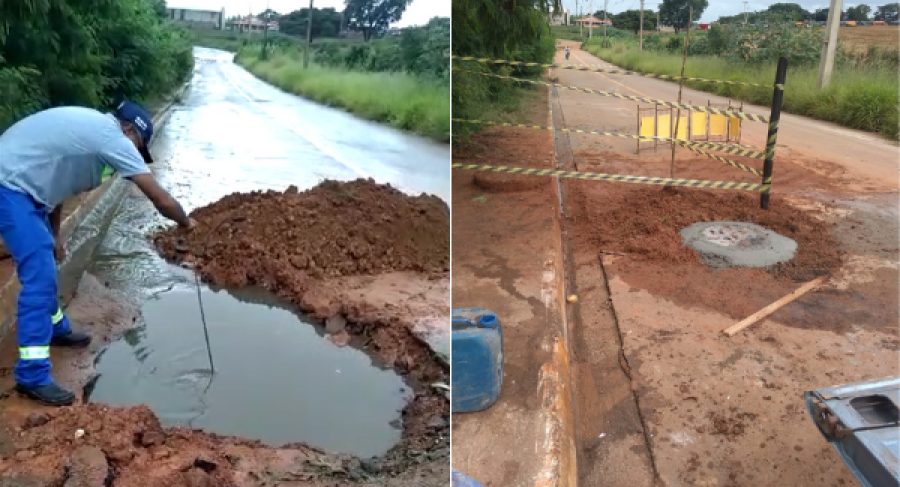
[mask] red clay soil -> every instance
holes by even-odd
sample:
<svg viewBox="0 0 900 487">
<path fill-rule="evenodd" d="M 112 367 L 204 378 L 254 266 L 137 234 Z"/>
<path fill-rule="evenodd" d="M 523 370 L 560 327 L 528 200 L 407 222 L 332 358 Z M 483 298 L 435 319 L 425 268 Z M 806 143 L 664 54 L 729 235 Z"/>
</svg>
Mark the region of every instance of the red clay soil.
<svg viewBox="0 0 900 487">
<path fill-rule="evenodd" d="M 795 209 L 776 196 L 772 198 L 769 211 L 760 209 L 758 195 L 751 196 L 743 193 L 708 192 L 693 189 L 659 188 L 635 188 L 618 193 L 618 205 L 594 209 L 593 213 L 581 215 L 587 224 L 584 228 L 594 245 L 607 251 L 626 254 L 638 260 L 677 263 L 698 262 L 700 257 L 696 251 L 683 245 L 679 232 L 686 227 L 699 222 L 726 221 L 752 222 L 796 241 L 798 245 L 797 255 L 789 262 L 769 269 L 773 274 L 799 281 L 805 281 L 833 271 L 840 266 L 842 254 L 830 234 L 833 226 Z"/>
<path fill-rule="evenodd" d="M 17 450 L 10 460 L 3 460 L 3 474 L 0 486 L 69 487 L 227 487 L 261 486 L 324 487 L 351 485 L 371 486 L 378 485 L 443 485 L 450 474 L 438 471 L 423 483 L 406 483 L 380 477 L 379 465 L 340 455 L 333 455 L 305 445 L 292 445 L 276 449 L 251 441 L 181 428 L 162 428 L 153 413 L 146 407 L 114 408 L 97 404 L 88 404 L 32 414 L 8 435 Z M 429 466 L 416 465 L 409 469 L 428 472 Z"/>
<path fill-rule="evenodd" d="M 835 240 L 836 228 L 826 219 L 818 218 L 815 210 L 800 210 L 774 194 L 768 211 L 760 210 L 758 195 L 731 191 L 663 188 L 581 181 L 566 181 L 574 215 L 576 245 L 596 249 L 599 258 L 605 253 L 620 254 L 628 258 L 618 260 L 610 271 L 618 275 L 630 285 L 688 307 L 702 307 L 724 313 L 737 320 L 743 319 L 796 289 L 800 282 L 811 280 L 820 275 L 831 275 L 841 267 L 846 247 Z M 697 252 L 683 246 L 679 231 L 690 224 L 710 221 L 737 221 L 752 222 L 791 238 L 799 244 L 794 260 L 767 270 L 738 268 L 713 270 L 702 263 Z M 877 289 L 870 285 L 865 294 L 853 289 L 842 290 L 825 287 L 776 312 L 775 318 L 793 327 L 828 330 L 841 333 L 849 331 L 847 323 L 864 323 L 868 329 L 894 330 L 898 327 L 896 285 Z"/>
<path fill-rule="evenodd" d="M 146 407 L 122 408 L 87 403 L 53 410 L 10 396 L 4 399 L 0 425 L 0 487 L 25 486 L 72 487 L 214 487 L 383 485 L 401 487 L 446 485 L 449 478 L 449 399 L 431 384 L 449 382 L 449 368 L 420 338 L 418 325 L 435 322 L 449 312 L 449 209 L 439 199 L 428 196 L 411 197 L 371 181 L 358 180 L 346 183 L 327 182 L 302 193 L 292 188 L 283 193 L 274 192 L 231 195 L 192 213 L 199 226 L 193 231 L 166 230 L 154 237 L 164 257 L 194 266 L 206 282 L 219 286 L 261 285 L 319 319 L 340 315 L 347 320 L 340 333 L 352 335 L 405 376 L 415 390 L 415 396 L 402 412 L 403 434 L 400 442 L 381 458 L 365 459 L 325 452 L 301 443 L 275 448 L 254 441 L 181 428 L 162 428 L 154 414 Z M 116 292 L 87 277 L 81 281 L 85 290 L 67 310 L 74 323 L 92 331 L 98 347 L 116 339 L 133 324 L 135 313 Z M 96 348 L 69 357 L 53 356 L 58 379 L 73 370 L 74 379 L 62 381 L 70 387 L 84 387 Z"/>
<path fill-rule="evenodd" d="M 222 286 L 261 285 L 298 300 L 310 286 L 322 278 L 394 271 L 449 272 L 450 256 L 449 208 L 438 197 L 425 195 L 410 197 L 389 186 L 360 179 L 346 183 L 327 181 L 308 191 L 300 192 L 293 186 L 282 192 L 272 191 L 230 195 L 211 205 L 195 210 L 192 215 L 200 224 L 196 230 L 187 234 L 174 230 L 158 235 L 156 242 L 165 257 L 179 262 L 192 261 L 206 280 Z"/>
</svg>

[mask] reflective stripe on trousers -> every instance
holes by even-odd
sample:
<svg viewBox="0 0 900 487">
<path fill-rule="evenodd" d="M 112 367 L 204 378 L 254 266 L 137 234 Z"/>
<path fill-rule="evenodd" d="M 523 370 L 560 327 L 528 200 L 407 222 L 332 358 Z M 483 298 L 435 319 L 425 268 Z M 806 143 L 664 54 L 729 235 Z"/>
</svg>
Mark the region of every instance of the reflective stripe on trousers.
<svg viewBox="0 0 900 487">
<path fill-rule="evenodd" d="M 19 352 L 20 360 L 36 360 L 49 359 L 50 355 L 50 347 L 49 346 L 36 346 L 20 347 Z M 70 331 L 67 322 L 64 323 L 65 315 L 60 307 L 51 317 L 51 322 L 54 328 L 54 332 L 53 335 L 68 333 Z M 61 324 L 64 325 L 65 330 L 60 330 Z"/>
<path fill-rule="evenodd" d="M 57 326 L 65 317 L 65 316 L 61 308 L 57 308 L 57 312 L 53 314 L 51 318 L 51 323 L 55 326 Z"/>
<path fill-rule="evenodd" d="M 20 360 L 32 360 L 49 359 L 50 355 L 50 346 L 34 346 L 32 347 L 19 347 Z"/>
</svg>

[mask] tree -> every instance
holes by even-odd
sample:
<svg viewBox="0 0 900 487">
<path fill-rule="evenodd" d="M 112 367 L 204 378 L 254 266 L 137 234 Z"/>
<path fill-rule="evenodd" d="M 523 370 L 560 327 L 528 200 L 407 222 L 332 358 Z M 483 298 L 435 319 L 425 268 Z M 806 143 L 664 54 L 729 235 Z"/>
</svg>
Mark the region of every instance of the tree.
<svg viewBox="0 0 900 487">
<path fill-rule="evenodd" d="M 875 20 L 888 21 L 897 21 L 900 17 L 900 3 L 894 3 L 881 6 L 877 8 L 874 17 Z"/>
<path fill-rule="evenodd" d="M 551 11 L 558 12 L 562 5 L 562 0 L 452 0 L 452 50 L 455 55 L 507 59 L 540 63 L 551 63 L 556 52 L 555 40 L 550 31 L 548 16 Z M 485 116 L 485 109 L 500 101 L 516 99 L 520 94 L 516 85 L 507 81 L 459 71 L 452 75 L 452 108 L 454 117 L 475 119 Z M 492 72 L 525 78 L 539 78 L 545 71 L 543 67 L 486 65 L 467 63 L 464 68 L 484 72 Z M 453 137 L 458 140 L 463 139 L 472 131 L 472 125 L 461 124 L 453 128 Z"/>
<path fill-rule="evenodd" d="M 847 8 L 847 14 L 848 20 L 853 21 L 865 21 L 869 20 L 869 14 L 872 8 L 865 4 L 861 4 L 854 7 Z"/>
<path fill-rule="evenodd" d="M 639 10 L 627 10 L 618 14 L 611 15 L 610 18 L 616 28 L 639 33 L 640 19 L 641 14 Z M 655 22 L 656 16 L 655 12 L 649 10 L 645 10 L 643 16 L 643 24 L 644 30 L 655 30 Z"/>
<path fill-rule="evenodd" d="M 373 34 L 380 34 L 385 32 L 390 24 L 399 20 L 407 7 L 411 4 L 413 0 L 346 0 L 346 12 L 349 27 L 362 31 L 365 42 L 370 40 Z"/>
<path fill-rule="evenodd" d="M 273 21 L 279 18 L 281 15 L 277 12 L 271 9 L 266 9 L 259 14 L 258 17 L 260 20 L 269 21 Z"/>
<path fill-rule="evenodd" d="M 158 17 L 161 19 L 167 18 L 167 9 L 166 0 L 152 0 L 151 4 Z"/>
<path fill-rule="evenodd" d="M 424 26 L 403 29 L 400 40 L 400 53 L 404 71 L 414 73 L 433 75 L 440 78 L 449 78 L 449 66 L 451 21 L 450 17 L 434 17 Z"/>
<path fill-rule="evenodd" d="M 796 3 L 777 3 L 768 7 L 766 11 L 774 16 L 776 19 L 794 22 L 806 20 L 810 18 L 811 14 Z"/>
<path fill-rule="evenodd" d="M 815 10 L 813 14 L 813 20 L 823 22 L 827 21 L 828 16 L 829 12 L 829 8 L 823 8 Z"/>
<path fill-rule="evenodd" d="M 341 26 L 341 13 L 330 7 L 321 9 L 313 8 L 312 38 L 329 37 L 337 37 Z M 288 35 L 300 37 L 306 37 L 309 14 L 309 8 L 304 8 L 289 13 L 278 18 L 280 32 Z"/>
<path fill-rule="evenodd" d="M 660 19 L 662 24 L 671 26 L 678 32 L 683 28 L 687 28 L 692 22 L 699 19 L 709 4 L 707 0 L 663 0 L 660 6 Z M 693 18 L 689 18 L 690 7 L 693 7 Z"/>
<path fill-rule="evenodd" d="M 43 108 L 62 105 L 76 105 L 107 108 L 125 96 L 140 101 L 166 93 L 191 72 L 193 64 L 191 44 L 184 32 L 160 18 L 160 2 L 153 0 L 24 0 L 12 2 L 0 2 L 0 132 L 18 119 Z"/>
<path fill-rule="evenodd" d="M 508 59 L 525 59 L 507 57 L 512 55 L 537 54 L 532 48 L 541 44 L 548 34 L 546 14 L 559 11 L 562 7 L 562 0 L 472 0 L 452 0 L 452 45 L 454 54 L 469 56 L 481 56 Z M 549 40 L 549 50 L 529 58 L 537 62 L 549 62 L 556 51 L 553 41 Z M 537 69 L 534 74 L 542 73 L 543 69 Z"/>
</svg>

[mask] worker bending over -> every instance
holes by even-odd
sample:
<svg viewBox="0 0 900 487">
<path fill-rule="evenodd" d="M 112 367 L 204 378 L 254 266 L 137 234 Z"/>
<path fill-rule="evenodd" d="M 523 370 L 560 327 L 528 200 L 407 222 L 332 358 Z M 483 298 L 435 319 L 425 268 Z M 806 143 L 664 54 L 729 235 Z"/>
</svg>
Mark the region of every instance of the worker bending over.
<svg viewBox="0 0 900 487">
<path fill-rule="evenodd" d="M 160 213 L 186 229 L 195 225 L 177 201 L 159 185 L 147 165 L 154 162 L 148 148 L 154 130 L 150 116 L 137 104 L 124 100 L 112 114 L 81 107 L 60 107 L 44 110 L 20 120 L 0 136 L 0 236 L 14 261 L 21 288 L 18 298 L 17 319 L 19 359 L 15 368 L 16 391 L 48 405 L 67 405 L 74 402 L 75 395 L 55 383 L 51 377 L 50 346 L 87 347 L 92 336 L 72 329 L 58 302 L 57 263 L 65 259 L 65 246 L 60 234 L 63 201 L 80 193 L 94 189 L 116 173 L 134 183 L 152 202 Z"/>
</svg>

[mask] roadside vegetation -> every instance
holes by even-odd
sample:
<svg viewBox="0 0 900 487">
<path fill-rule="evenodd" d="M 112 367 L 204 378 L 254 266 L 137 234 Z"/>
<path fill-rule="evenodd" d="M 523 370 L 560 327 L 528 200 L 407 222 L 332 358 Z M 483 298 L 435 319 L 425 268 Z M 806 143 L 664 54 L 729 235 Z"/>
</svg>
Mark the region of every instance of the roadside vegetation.
<svg viewBox="0 0 900 487">
<path fill-rule="evenodd" d="M 340 107 L 367 119 L 383 122 L 443 142 L 450 141 L 450 85 L 449 66 L 450 18 L 434 18 L 424 26 L 405 29 L 398 35 L 368 41 L 345 41 L 334 39 L 318 39 L 312 45 L 308 68 L 304 68 L 304 47 L 296 39 L 283 36 L 272 40 L 264 52 L 260 42 L 245 43 L 238 51 L 236 61 L 255 75 L 282 89 L 331 106 Z"/>
<path fill-rule="evenodd" d="M 808 12 L 796 4 L 778 3 L 761 12 L 750 12 L 745 16 L 724 17 L 704 31 L 691 30 L 685 76 L 768 84 L 773 84 L 778 57 L 784 56 L 790 58 L 784 101 L 784 111 L 879 134 L 892 139 L 898 139 L 898 106 L 900 102 L 900 52 L 897 47 L 899 30 L 895 25 L 842 27 L 835 69 L 830 85 L 824 91 L 817 88 L 818 68 L 825 30 L 815 22 L 827 17 L 827 9 Z M 680 34 L 644 32 L 643 53 L 638 48 L 638 37 L 634 32 L 617 28 L 608 29 L 609 44 L 604 47 L 596 29 L 592 40 L 583 40 L 583 49 L 624 69 L 678 76 L 681 70 L 687 14 L 684 19 L 672 19 L 665 8 L 669 4 L 690 2 L 695 0 L 665 0 L 659 11 L 665 25 L 682 26 Z M 771 106 L 772 89 L 687 81 L 685 86 L 754 104 Z M 895 4 L 879 7 L 875 12 L 875 19 L 896 20 Z M 865 22 L 870 10 L 851 7 L 844 15 Z M 558 30 L 577 39 L 576 26 Z M 695 20 L 700 17 L 695 4 Z"/>
<path fill-rule="evenodd" d="M 461 56 L 471 56 L 543 63 L 551 63 L 556 50 L 555 39 L 549 28 L 547 15 L 551 10 L 561 8 L 559 0 L 541 0 L 537 2 L 520 0 L 454 0 L 452 4 L 453 32 L 453 54 Z M 544 72 L 544 68 L 486 64 L 453 60 L 453 118 L 505 121 L 514 116 L 524 95 L 534 90 L 532 86 L 470 73 L 475 72 L 493 73 L 522 78 L 539 78 Z M 466 142 L 471 133 L 485 128 L 463 123 L 453 123 L 454 139 Z"/>
<path fill-rule="evenodd" d="M 251 36 L 228 30 L 199 29 L 195 29 L 191 31 L 191 39 L 194 45 L 202 47 L 217 49 L 236 53 L 242 46 L 249 42 L 258 41 L 258 36 Z"/>
<path fill-rule="evenodd" d="M 713 25 L 708 32 L 692 31 L 685 76 L 769 84 L 773 84 L 777 59 L 786 55 L 790 60 L 784 99 L 784 111 L 836 123 L 847 127 L 879 133 L 891 139 L 898 139 L 898 110 L 900 87 L 897 50 L 873 47 L 863 52 L 847 52 L 841 48 L 830 85 L 824 90 L 817 89 L 818 65 L 823 38 L 822 29 L 800 28 L 786 23 L 765 28 L 739 25 Z M 644 37 L 644 53 L 639 53 L 636 36 L 621 36 L 613 39 L 609 48 L 604 49 L 596 38 L 584 46 L 587 51 L 622 68 L 678 76 L 681 68 L 684 40 L 682 35 L 652 34 Z M 735 85 L 693 82 L 687 82 L 686 86 L 746 102 L 766 106 L 771 106 L 772 89 Z M 875 29 L 879 27 L 857 27 Z"/>
<path fill-rule="evenodd" d="M 330 106 L 342 108 L 361 117 L 380 122 L 443 142 L 450 141 L 450 19 L 435 17 L 425 25 L 391 30 L 390 25 L 400 19 L 411 0 L 346 0 L 346 18 L 333 8 L 313 9 L 308 67 L 304 67 L 309 10 L 305 8 L 285 14 L 268 10 L 261 13 L 259 19 L 278 23 L 278 32 L 197 31 L 194 40 L 196 45 L 236 52 L 235 61 L 260 78 L 284 90 Z"/>
<path fill-rule="evenodd" d="M 103 109 L 112 107 L 122 96 L 150 105 L 171 92 L 192 71 L 193 59 L 190 36 L 165 20 L 165 3 L 161 0 L 97 0 L 89 2 L 73 0 L 19 0 L 11 2 L 0 2 L 0 132 L 16 121 L 37 111 L 54 106 L 77 105 Z"/>
</svg>

